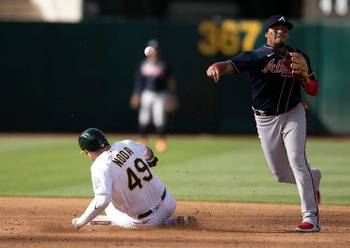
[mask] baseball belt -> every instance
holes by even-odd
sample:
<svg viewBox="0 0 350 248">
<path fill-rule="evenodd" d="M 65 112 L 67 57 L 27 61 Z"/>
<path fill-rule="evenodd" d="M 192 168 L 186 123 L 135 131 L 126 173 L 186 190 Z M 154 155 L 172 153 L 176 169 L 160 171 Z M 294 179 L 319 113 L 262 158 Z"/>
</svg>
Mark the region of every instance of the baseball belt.
<svg viewBox="0 0 350 248">
<path fill-rule="evenodd" d="M 252 109 L 255 115 L 264 117 L 265 116 L 274 116 L 279 115 L 275 112 L 273 112 L 261 110 L 256 109 L 252 107 Z"/>
<path fill-rule="evenodd" d="M 139 214 L 137 218 L 140 219 L 144 218 L 148 216 L 158 209 L 160 205 L 160 203 L 158 203 L 154 208 L 147 211 L 141 214 Z M 165 201 L 164 200 L 166 196 L 166 188 L 165 188 L 161 196 L 161 201 Z"/>
</svg>

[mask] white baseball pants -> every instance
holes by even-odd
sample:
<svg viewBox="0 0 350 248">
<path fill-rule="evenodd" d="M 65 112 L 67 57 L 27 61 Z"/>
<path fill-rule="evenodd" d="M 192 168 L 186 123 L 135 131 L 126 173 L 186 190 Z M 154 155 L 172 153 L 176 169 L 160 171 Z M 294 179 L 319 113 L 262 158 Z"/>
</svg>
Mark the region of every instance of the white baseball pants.
<svg viewBox="0 0 350 248">
<path fill-rule="evenodd" d="M 147 125 L 151 122 L 151 117 L 153 117 L 153 123 L 155 127 L 162 127 L 165 125 L 166 119 L 165 103 L 166 101 L 167 95 L 165 91 L 161 92 L 155 92 L 147 90 L 146 90 L 142 92 L 141 97 L 141 105 L 139 115 L 139 123 L 142 125 Z"/>
<path fill-rule="evenodd" d="M 171 217 L 175 212 L 176 206 L 176 202 L 171 193 L 167 190 L 165 199 L 156 204 L 156 205 L 152 210 L 151 214 L 144 218 L 140 219 L 136 217 L 132 217 L 122 212 L 115 208 L 111 201 L 105 210 L 105 212 L 109 220 L 112 221 L 112 225 L 117 225 L 124 228 L 133 228 L 152 227 L 156 227 L 165 224 L 171 223 L 172 219 Z"/>
</svg>

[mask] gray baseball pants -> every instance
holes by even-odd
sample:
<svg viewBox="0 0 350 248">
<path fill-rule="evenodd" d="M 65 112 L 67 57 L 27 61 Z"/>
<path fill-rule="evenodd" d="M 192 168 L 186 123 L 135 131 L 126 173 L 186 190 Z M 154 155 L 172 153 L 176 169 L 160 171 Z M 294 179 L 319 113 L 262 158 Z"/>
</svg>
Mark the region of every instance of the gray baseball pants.
<svg viewBox="0 0 350 248">
<path fill-rule="evenodd" d="M 311 169 L 307 161 L 305 149 L 306 147 L 306 124 L 305 109 L 301 103 L 288 112 L 275 116 L 259 116 L 255 115 L 257 130 L 265 157 L 273 175 L 278 182 L 291 183 L 297 185 L 298 190 L 301 201 L 301 208 L 303 220 L 318 225 L 318 206 L 316 192 L 319 186 L 321 175 L 319 170 Z"/>
</svg>

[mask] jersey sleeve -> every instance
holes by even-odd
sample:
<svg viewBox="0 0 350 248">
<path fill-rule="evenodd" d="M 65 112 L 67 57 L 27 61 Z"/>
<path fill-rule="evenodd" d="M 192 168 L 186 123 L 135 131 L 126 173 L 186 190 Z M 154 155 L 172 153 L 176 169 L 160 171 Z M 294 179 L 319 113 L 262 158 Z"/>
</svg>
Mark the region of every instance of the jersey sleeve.
<svg viewBox="0 0 350 248">
<path fill-rule="evenodd" d="M 253 53 L 255 52 L 243 52 L 238 55 L 227 60 L 227 62 L 231 63 L 237 72 L 237 73 L 249 71 L 255 67 L 257 59 L 257 56 Z"/>
<path fill-rule="evenodd" d="M 91 169 L 91 175 L 94 193 L 95 193 L 95 196 L 85 211 L 78 219 L 77 224 L 81 227 L 85 225 L 95 218 L 98 214 L 106 208 L 111 200 L 112 186 L 111 172 L 107 166 L 103 166 L 100 164 L 94 164 Z"/>
<path fill-rule="evenodd" d="M 110 169 L 108 166 L 104 166 L 98 167 L 100 166 L 96 166 L 91 169 L 91 174 L 93 189 L 95 196 L 98 195 L 109 195 L 109 197 L 112 193 L 112 178 L 111 174 Z"/>
</svg>

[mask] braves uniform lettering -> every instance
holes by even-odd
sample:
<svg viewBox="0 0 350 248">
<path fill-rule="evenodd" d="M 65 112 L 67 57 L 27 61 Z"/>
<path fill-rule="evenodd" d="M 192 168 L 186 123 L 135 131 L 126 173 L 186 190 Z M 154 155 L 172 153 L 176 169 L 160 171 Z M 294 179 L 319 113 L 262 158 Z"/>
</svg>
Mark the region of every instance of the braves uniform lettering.
<svg viewBox="0 0 350 248">
<path fill-rule="evenodd" d="M 282 77 L 291 77 L 293 76 L 288 68 L 286 68 L 282 60 L 281 59 L 276 62 L 278 63 L 275 63 L 275 59 L 273 57 L 261 71 L 264 73 L 270 72 L 273 73 L 281 74 Z M 268 57 L 270 57 L 269 55 Z"/>
</svg>

